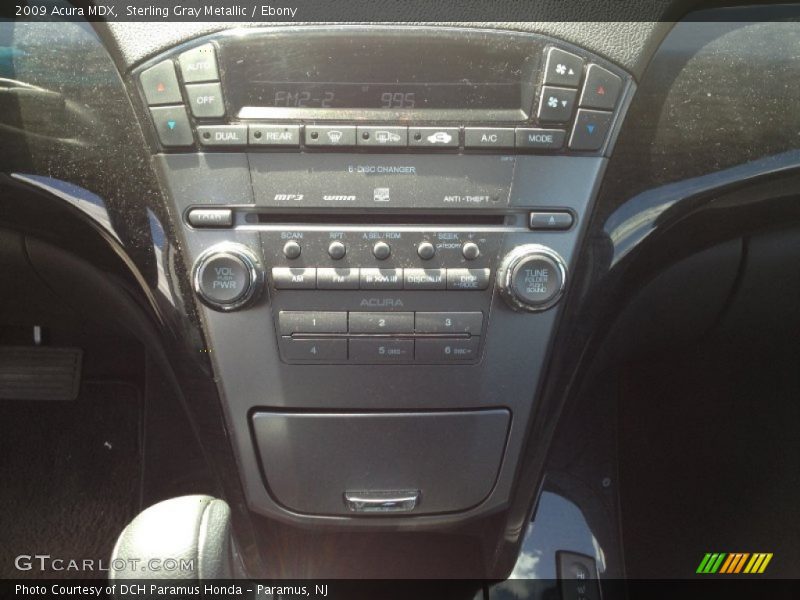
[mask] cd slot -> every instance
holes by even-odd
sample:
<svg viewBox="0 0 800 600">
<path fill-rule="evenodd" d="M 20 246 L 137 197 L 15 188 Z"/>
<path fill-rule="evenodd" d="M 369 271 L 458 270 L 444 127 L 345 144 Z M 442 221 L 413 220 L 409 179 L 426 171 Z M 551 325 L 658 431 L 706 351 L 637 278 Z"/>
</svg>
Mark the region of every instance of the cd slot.
<svg viewBox="0 0 800 600">
<path fill-rule="evenodd" d="M 395 225 L 436 225 L 459 226 L 471 225 L 486 226 L 502 226 L 507 224 L 507 215 L 498 213 L 492 214 L 481 213 L 477 214 L 442 214 L 420 213 L 390 214 L 361 213 L 335 214 L 324 214 L 259 212 L 247 214 L 247 221 L 252 223 L 255 219 L 258 224 L 279 225 L 289 224 L 362 225 L 376 226 Z"/>
</svg>

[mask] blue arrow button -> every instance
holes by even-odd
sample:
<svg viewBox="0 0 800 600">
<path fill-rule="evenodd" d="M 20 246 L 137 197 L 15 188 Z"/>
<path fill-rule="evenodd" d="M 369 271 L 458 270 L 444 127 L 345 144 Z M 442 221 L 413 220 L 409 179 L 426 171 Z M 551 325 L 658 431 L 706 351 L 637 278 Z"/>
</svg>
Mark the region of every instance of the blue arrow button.
<svg viewBox="0 0 800 600">
<path fill-rule="evenodd" d="M 176 125 L 176 121 L 174 120 L 168 120 L 167 123 L 168 128 L 171 130 L 173 130 L 174 129 Z"/>
<path fill-rule="evenodd" d="M 595 125 L 591 124 L 587 124 L 586 127 L 589 133 L 589 134 L 593 134 L 593 133 L 595 129 Z"/>
</svg>

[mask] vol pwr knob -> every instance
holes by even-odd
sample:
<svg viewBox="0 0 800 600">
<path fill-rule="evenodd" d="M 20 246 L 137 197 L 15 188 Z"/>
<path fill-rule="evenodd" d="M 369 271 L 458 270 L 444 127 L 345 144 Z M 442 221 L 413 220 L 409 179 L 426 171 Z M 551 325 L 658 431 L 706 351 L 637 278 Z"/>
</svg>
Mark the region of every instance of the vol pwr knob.
<svg viewBox="0 0 800 600">
<path fill-rule="evenodd" d="M 263 277 L 257 256 L 245 245 L 232 243 L 222 243 L 206 250 L 197 259 L 193 268 L 193 288 L 203 303 L 216 310 L 225 311 L 232 311 L 242 307 L 254 299 L 262 284 Z"/>
<path fill-rule="evenodd" d="M 555 305 L 563 294 L 566 282 L 567 270 L 565 262 L 559 254 L 545 246 L 533 244 L 516 247 L 504 258 L 497 272 L 497 284 L 501 294 L 511 307 L 515 309 L 535 312 L 545 310 Z"/>
</svg>

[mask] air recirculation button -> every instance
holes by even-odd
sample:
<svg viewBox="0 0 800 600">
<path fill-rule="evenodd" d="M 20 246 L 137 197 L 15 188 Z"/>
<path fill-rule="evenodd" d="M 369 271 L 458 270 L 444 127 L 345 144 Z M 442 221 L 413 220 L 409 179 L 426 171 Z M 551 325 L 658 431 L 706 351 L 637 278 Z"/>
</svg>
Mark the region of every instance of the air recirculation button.
<svg viewBox="0 0 800 600">
<path fill-rule="evenodd" d="M 210 248 L 200 255 L 194 265 L 193 274 L 194 288 L 200 299 L 208 306 L 216 310 L 227 311 L 235 310 L 244 306 L 253 299 L 260 288 L 263 276 L 256 255 L 248 248 L 240 244 L 225 243 Z"/>
</svg>

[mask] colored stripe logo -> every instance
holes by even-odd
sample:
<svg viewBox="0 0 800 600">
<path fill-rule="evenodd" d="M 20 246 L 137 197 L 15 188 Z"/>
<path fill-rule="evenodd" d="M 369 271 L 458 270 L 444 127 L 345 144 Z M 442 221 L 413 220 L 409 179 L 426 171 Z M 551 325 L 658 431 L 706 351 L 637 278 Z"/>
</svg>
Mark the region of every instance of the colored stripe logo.
<svg viewBox="0 0 800 600">
<path fill-rule="evenodd" d="M 767 566 L 773 557 L 773 553 L 706 553 L 698 567 L 695 573 L 702 574 L 763 574 Z"/>
</svg>

